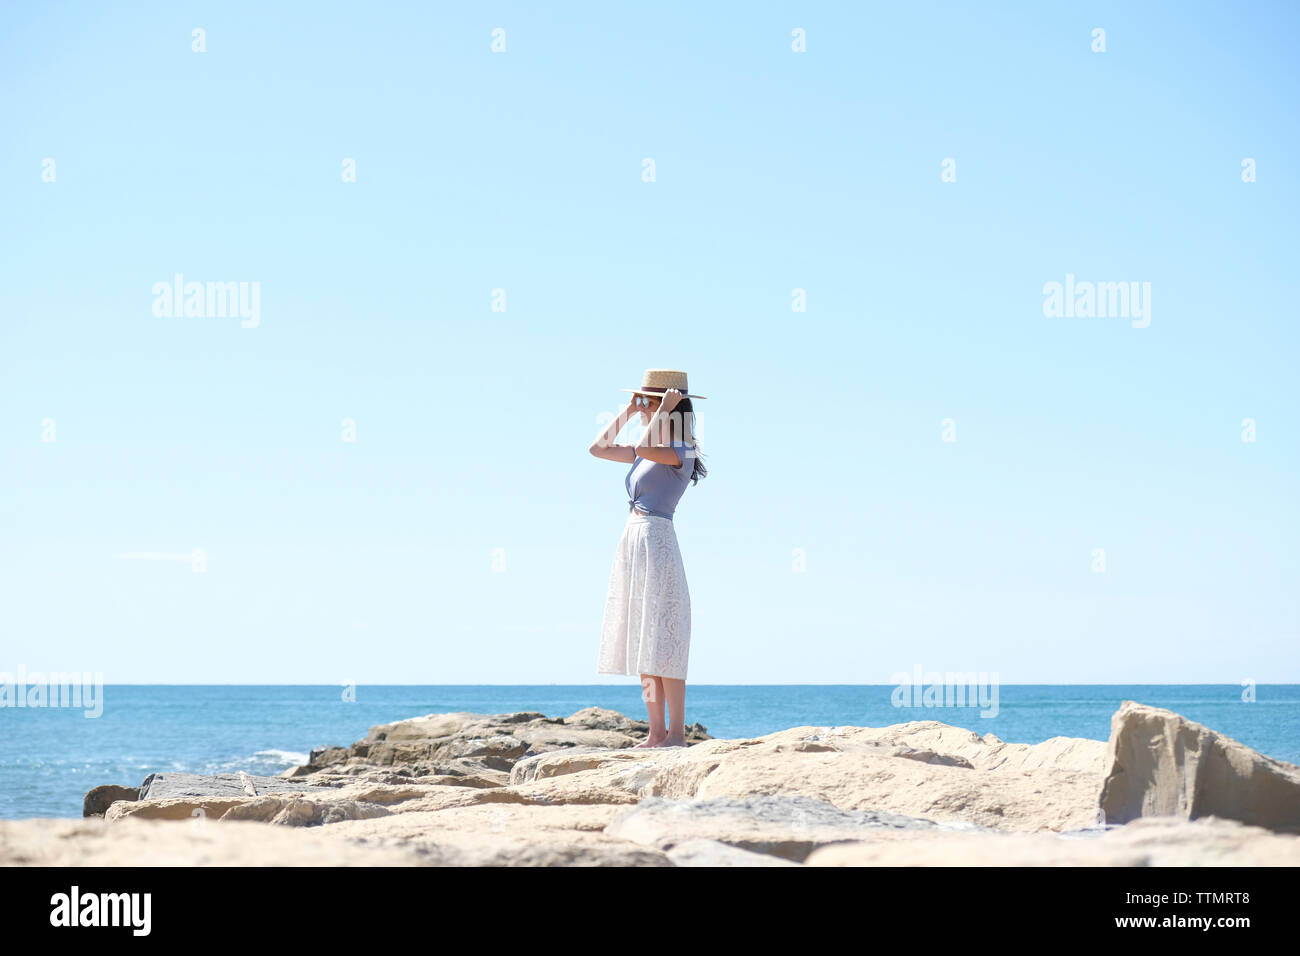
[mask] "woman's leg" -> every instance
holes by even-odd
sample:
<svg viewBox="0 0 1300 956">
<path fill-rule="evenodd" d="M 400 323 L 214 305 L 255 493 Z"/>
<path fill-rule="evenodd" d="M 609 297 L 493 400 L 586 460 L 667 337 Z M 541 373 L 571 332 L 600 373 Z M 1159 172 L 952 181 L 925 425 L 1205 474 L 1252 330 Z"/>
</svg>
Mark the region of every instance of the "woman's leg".
<svg viewBox="0 0 1300 956">
<path fill-rule="evenodd" d="M 641 674 L 642 697 L 646 704 L 650 729 L 648 739 L 642 743 L 634 746 L 640 748 L 658 747 L 667 735 L 664 710 L 665 694 L 662 678 L 655 675 Z"/>
<path fill-rule="evenodd" d="M 669 714 L 669 720 L 666 736 L 662 742 L 662 746 L 685 746 L 684 713 L 685 679 L 658 678 L 661 683 Z"/>
</svg>

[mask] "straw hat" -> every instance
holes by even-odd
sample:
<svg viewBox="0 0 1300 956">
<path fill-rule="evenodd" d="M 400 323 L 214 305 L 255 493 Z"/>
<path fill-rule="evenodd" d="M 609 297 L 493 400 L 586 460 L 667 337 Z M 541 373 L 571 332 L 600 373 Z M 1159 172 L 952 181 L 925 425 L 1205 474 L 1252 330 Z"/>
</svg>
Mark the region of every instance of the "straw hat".
<svg viewBox="0 0 1300 956">
<path fill-rule="evenodd" d="M 620 390 L 637 394 L 654 395 L 661 395 L 669 389 L 675 389 L 681 392 L 684 398 L 697 399 L 706 399 L 703 395 L 688 394 L 687 373 L 679 370 L 661 369 L 649 369 L 644 371 L 642 386 L 638 388 L 625 388 Z"/>
</svg>

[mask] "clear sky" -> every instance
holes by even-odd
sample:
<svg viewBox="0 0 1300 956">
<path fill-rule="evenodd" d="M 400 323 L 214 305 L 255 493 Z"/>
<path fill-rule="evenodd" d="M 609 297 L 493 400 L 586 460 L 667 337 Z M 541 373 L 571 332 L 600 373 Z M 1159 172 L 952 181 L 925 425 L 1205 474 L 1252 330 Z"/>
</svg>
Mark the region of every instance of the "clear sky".
<svg viewBox="0 0 1300 956">
<path fill-rule="evenodd" d="M 164 4 L 4 4 L 0 30 L 0 670 L 101 670 L 107 682 L 360 683 L 627 683 L 594 673 L 605 587 L 626 514 L 625 465 L 593 459 L 587 446 L 650 366 L 688 370 L 709 477 L 686 490 L 675 520 L 692 594 L 691 682 L 888 683 L 898 670 L 987 670 L 1006 682 L 1298 682 L 1297 333 L 1297 7 L 1290 3 L 760 4 Z M 180 273 L 188 281 L 259 283 L 259 317 L 159 315 L 153 288 Z M 1045 315 L 1045 285 L 1072 281 L 1149 283 L 1148 319 Z"/>
</svg>

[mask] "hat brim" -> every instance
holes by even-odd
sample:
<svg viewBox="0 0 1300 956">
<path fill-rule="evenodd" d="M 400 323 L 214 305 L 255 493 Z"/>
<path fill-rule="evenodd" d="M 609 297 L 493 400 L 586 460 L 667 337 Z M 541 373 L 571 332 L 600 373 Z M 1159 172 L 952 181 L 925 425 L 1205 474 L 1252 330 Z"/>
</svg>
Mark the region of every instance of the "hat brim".
<svg viewBox="0 0 1300 956">
<path fill-rule="evenodd" d="M 621 388 L 622 391 L 645 395 L 653 397 L 662 397 L 665 392 L 648 391 L 643 389 Z M 701 399 L 705 399 L 708 397 L 691 393 L 689 394 L 684 393 L 682 398 Z"/>
</svg>

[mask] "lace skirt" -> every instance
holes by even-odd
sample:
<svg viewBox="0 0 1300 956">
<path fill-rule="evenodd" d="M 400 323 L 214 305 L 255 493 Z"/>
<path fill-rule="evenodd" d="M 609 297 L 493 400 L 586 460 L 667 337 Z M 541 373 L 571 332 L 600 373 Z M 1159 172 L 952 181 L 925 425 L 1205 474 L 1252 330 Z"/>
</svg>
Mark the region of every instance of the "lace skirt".
<svg viewBox="0 0 1300 956">
<path fill-rule="evenodd" d="M 632 512 L 629 516 L 615 551 L 606 600 L 598 659 L 598 673 L 637 675 L 643 674 L 682 679 L 687 676 L 691 623 L 690 601 L 684 567 L 672 519 Z"/>
</svg>

